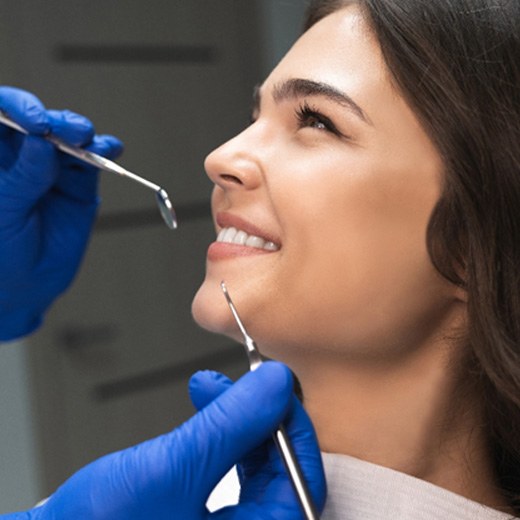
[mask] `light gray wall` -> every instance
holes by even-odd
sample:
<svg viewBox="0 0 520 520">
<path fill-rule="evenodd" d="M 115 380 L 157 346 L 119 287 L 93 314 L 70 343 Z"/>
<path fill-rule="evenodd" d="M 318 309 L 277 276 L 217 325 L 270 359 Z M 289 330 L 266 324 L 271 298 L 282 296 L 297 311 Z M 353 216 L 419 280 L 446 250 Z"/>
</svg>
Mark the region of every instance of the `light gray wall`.
<svg viewBox="0 0 520 520">
<path fill-rule="evenodd" d="M 2 416 L 0 423 L 0 514 L 29 508 L 42 498 L 38 496 L 38 466 L 37 462 L 30 396 L 30 384 L 27 367 L 27 346 L 21 342 L 0 343 L 0 408 Z"/>
</svg>

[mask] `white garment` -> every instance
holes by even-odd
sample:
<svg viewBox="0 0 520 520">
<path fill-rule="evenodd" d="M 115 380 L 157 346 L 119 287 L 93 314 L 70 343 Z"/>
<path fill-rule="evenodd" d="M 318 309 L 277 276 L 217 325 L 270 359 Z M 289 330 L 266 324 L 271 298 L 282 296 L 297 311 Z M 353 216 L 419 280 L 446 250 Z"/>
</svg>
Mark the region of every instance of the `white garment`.
<svg viewBox="0 0 520 520">
<path fill-rule="evenodd" d="M 323 458 L 328 486 L 328 497 L 322 520 L 385 520 L 389 519 L 410 520 L 506 520 L 512 517 L 422 480 L 393 470 L 344 455 L 323 454 Z"/>
<path fill-rule="evenodd" d="M 511 520 L 511 516 L 487 507 L 427 482 L 411 476 L 348 456 L 322 453 L 328 488 L 327 504 L 320 520 Z M 238 500 L 239 486 L 235 471 L 228 474 L 213 492 L 207 506 L 213 511 L 227 505 L 236 504 Z"/>
</svg>

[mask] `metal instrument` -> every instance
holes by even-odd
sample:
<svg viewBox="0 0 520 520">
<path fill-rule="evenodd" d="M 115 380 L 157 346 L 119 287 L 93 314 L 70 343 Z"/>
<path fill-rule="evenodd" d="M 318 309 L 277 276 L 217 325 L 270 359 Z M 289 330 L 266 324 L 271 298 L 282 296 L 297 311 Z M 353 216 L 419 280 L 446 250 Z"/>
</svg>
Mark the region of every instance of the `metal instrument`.
<svg viewBox="0 0 520 520">
<path fill-rule="evenodd" d="M 276 445 L 300 503 L 302 511 L 306 520 L 319 520 L 319 516 L 303 476 L 300 466 L 293 449 L 288 435 L 283 425 L 280 425 L 273 435 L 273 439 Z M 244 344 L 251 372 L 256 369 L 262 364 L 262 359 L 255 342 L 247 332 L 232 301 L 224 281 L 221 281 L 221 287 L 234 318 L 244 339 Z"/>
<path fill-rule="evenodd" d="M 127 170 L 116 163 L 99 155 L 78 147 L 71 146 L 60 139 L 49 134 L 42 137 L 50 142 L 63 152 L 98 168 L 130 179 L 154 191 L 156 203 L 167 226 L 171 229 L 177 228 L 177 221 L 175 211 L 167 193 L 163 188 Z M 0 122 L 9 127 L 17 131 L 27 135 L 29 132 L 19 125 L 3 112 L 0 110 Z"/>
</svg>

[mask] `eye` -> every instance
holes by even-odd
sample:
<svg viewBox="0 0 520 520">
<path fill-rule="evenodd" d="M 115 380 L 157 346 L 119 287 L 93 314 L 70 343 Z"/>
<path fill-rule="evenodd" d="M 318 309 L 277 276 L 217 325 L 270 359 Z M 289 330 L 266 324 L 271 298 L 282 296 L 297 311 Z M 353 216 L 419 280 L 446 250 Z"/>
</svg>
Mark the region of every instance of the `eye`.
<svg viewBox="0 0 520 520">
<path fill-rule="evenodd" d="M 342 135 L 330 119 L 318 110 L 312 107 L 306 102 L 297 107 L 296 114 L 299 128 L 312 128 L 321 131 L 327 131 L 339 136 L 343 136 Z"/>
</svg>

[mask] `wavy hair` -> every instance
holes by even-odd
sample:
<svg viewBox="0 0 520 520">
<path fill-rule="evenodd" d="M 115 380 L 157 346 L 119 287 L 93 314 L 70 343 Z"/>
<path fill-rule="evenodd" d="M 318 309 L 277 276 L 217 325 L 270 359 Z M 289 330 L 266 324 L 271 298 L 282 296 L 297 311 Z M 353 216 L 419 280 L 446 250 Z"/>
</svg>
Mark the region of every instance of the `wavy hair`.
<svg viewBox="0 0 520 520">
<path fill-rule="evenodd" d="M 520 513 L 520 2 L 515 0 L 311 0 L 307 12 L 305 30 L 327 15 L 350 4 L 358 5 L 379 42 L 387 65 L 398 88 L 412 108 L 441 155 L 446 170 L 443 191 L 429 223 L 427 239 L 430 256 L 435 267 L 449 281 L 464 288 L 468 298 L 468 320 L 467 341 L 473 356 L 467 371 L 482 391 L 488 438 L 501 488 L 516 513 Z"/>
</svg>

